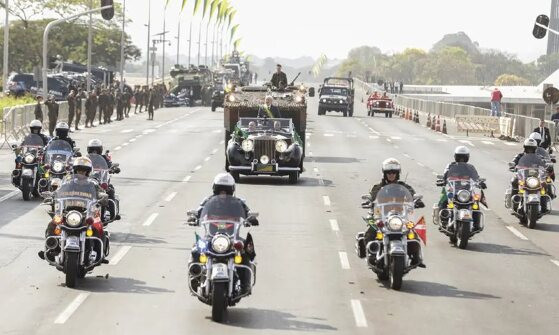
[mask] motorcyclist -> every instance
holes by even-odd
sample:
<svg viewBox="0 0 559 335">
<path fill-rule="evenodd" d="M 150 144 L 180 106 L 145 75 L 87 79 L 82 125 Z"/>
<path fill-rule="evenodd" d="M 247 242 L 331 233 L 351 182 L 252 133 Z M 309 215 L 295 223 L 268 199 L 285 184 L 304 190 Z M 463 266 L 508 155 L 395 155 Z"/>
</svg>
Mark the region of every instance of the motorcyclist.
<svg viewBox="0 0 559 335">
<path fill-rule="evenodd" d="M 117 166 L 113 167 L 112 157 L 110 156 L 108 151 L 103 155 L 103 144 L 101 140 L 97 139 L 93 139 L 88 142 L 87 151 L 88 155 L 95 154 L 99 155 L 104 158 L 110 170 L 110 173 L 117 174 L 121 172 L 121 169 Z M 115 189 L 112 183 L 108 185 L 106 192 L 111 200 L 115 200 Z M 114 212 L 113 204 L 109 204 L 109 207 L 112 212 Z M 120 219 L 120 215 L 115 215 L 115 219 L 118 220 Z"/>
<path fill-rule="evenodd" d="M 62 140 L 68 142 L 72 148 L 73 150 L 75 147 L 75 142 L 68 136 L 69 132 L 69 125 L 65 122 L 60 122 L 56 125 L 55 132 L 55 137 L 51 139 L 54 140 Z"/>
<path fill-rule="evenodd" d="M 65 176 L 64 182 L 70 180 L 76 176 L 74 175 L 79 175 L 87 177 L 89 182 L 95 186 L 96 191 L 96 199 L 100 199 L 100 203 L 102 206 L 106 205 L 102 199 L 104 192 L 95 181 L 89 178 L 89 176 L 92 170 L 92 163 L 90 159 L 85 157 L 79 157 L 74 160 L 72 168 L 73 174 Z M 60 247 L 55 248 L 57 249 L 49 250 L 46 254 L 43 250 L 39 251 L 38 256 L 44 260 L 46 256 L 51 262 L 54 261 L 54 257 L 60 252 Z M 47 237 L 55 235 L 55 229 L 57 225 L 53 219 L 49 223 L 46 230 L 45 235 L 46 239 Z M 98 232 L 103 236 L 96 236 L 103 239 L 105 247 L 109 245 L 107 243 L 107 236 L 106 232 Z M 51 212 L 54 213 L 54 204 L 52 204 Z M 104 263 L 108 262 L 105 259 Z"/>
<path fill-rule="evenodd" d="M 541 156 L 544 160 L 550 159 L 551 164 L 552 163 L 556 163 L 556 159 L 554 158 L 550 158 L 550 157 L 547 150 L 541 146 L 542 141 L 542 137 L 540 133 L 534 132 L 530 134 L 529 139 L 533 139 L 537 142 L 538 148 L 536 149 L 536 153 Z M 550 178 L 554 181 L 555 181 L 555 177 L 554 168 L 555 167 L 551 166 L 549 168 L 548 166 L 548 171 Z"/>
<path fill-rule="evenodd" d="M 195 217 L 192 216 L 188 218 L 188 224 L 192 226 L 198 226 L 200 217 L 205 204 L 214 197 L 225 196 L 230 196 L 240 201 L 245 213 L 245 217 L 249 218 L 249 209 L 244 200 L 235 197 L 235 179 L 228 173 L 221 173 L 215 176 L 212 188 L 214 194 L 204 199 L 197 210 L 197 213 Z M 249 260 L 254 261 L 256 254 L 254 248 L 254 242 L 251 234 L 247 233 L 247 238 L 243 241 L 245 246 L 244 251 L 249 257 L 243 257 L 243 264 L 249 266 L 250 264 Z M 241 290 L 244 294 L 250 290 L 249 284 L 250 282 L 250 272 L 241 268 L 237 270 L 241 281 Z M 200 253 L 196 246 L 192 249 L 191 256 L 191 261 L 199 259 Z M 250 224 L 253 226 L 258 226 L 260 222 L 255 218 L 250 218 Z"/>
<path fill-rule="evenodd" d="M 476 171 L 475 167 L 471 164 L 469 164 L 470 152 L 469 148 L 465 146 L 459 146 L 455 148 L 454 155 L 454 162 L 449 163 L 446 167 L 443 174 L 443 178 L 444 184 L 441 191 L 441 196 L 438 205 L 439 211 L 443 209 L 447 208 L 448 202 L 447 193 L 444 185 L 446 185 L 448 177 L 448 174 L 452 166 L 460 163 L 464 164 L 468 164 L 474 171 Z M 479 186 L 483 190 L 487 188 L 485 182 L 481 182 Z M 441 223 L 444 227 L 448 223 L 448 219 L 442 219 Z M 486 206 L 486 200 L 482 191 L 482 197 L 481 202 Z"/>
<path fill-rule="evenodd" d="M 34 134 L 40 136 L 43 142 L 43 146 L 47 145 L 49 141 L 49 137 L 43 134 L 42 133 L 42 122 L 39 120 L 34 120 L 29 123 L 30 134 Z M 21 144 L 19 148 L 15 146 L 13 147 L 16 154 L 15 162 L 16 166 L 16 170 L 21 170 L 20 164 L 22 161 L 23 157 L 19 154 L 21 149 Z M 13 175 L 12 178 L 13 178 L 12 182 L 16 185 L 19 185 L 20 181 L 20 176 Z"/>
<path fill-rule="evenodd" d="M 411 186 L 400 180 L 401 166 L 400 162 L 394 158 L 389 158 L 382 162 L 382 169 L 383 177 L 380 183 L 373 186 L 370 192 L 370 201 L 361 204 L 365 207 L 370 206 L 373 210 L 374 202 L 379 192 L 384 186 L 391 184 L 396 184 L 401 185 L 408 189 L 412 196 L 416 194 L 415 190 Z M 376 238 L 376 234 L 378 230 L 376 225 L 369 224 L 367 230 L 364 235 L 364 244 L 365 246 Z M 412 262 L 420 262 L 419 251 L 409 250 L 410 254 L 416 255 L 412 257 Z M 425 204 L 419 199 L 415 201 L 415 208 L 424 208 Z M 426 267 L 422 262 L 418 267 Z"/>
</svg>

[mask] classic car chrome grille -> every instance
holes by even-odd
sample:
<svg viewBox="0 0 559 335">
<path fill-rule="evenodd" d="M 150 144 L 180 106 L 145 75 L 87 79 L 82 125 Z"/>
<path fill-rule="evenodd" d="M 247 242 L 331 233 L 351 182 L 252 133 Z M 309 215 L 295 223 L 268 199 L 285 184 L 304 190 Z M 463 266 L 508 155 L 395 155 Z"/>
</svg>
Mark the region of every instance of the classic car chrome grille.
<svg viewBox="0 0 559 335">
<path fill-rule="evenodd" d="M 276 159 L 275 140 L 265 139 L 258 139 L 254 141 L 254 148 L 255 158 L 259 160 L 262 155 L 266 155 L 270 158 L 270 162 Z"/>
</svg>

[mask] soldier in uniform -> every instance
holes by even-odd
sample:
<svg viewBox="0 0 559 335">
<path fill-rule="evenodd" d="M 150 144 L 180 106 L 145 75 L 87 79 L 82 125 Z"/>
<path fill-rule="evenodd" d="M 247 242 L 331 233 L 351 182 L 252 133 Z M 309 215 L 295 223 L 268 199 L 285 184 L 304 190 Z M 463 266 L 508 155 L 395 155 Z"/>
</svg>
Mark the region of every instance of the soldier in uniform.
<svg viewBox="0 0 559 335">
<path fill-rule="evenodd" d="M 130 91 L 127 89 L 125 89 L 124 92 L 123 96 L 124 108 L 124 113 L 126 118 L 129 118 L 129 113 L 131 109 L 131 100 L 132 96 Z"/>
<path fill-rule="evenodd" d="M 148 102 L 147 106 L 148 110 L 148 120 L 153 120 L 154 111 L 155 97 L 155 92 L 153 88 L 152 87 L 149 91 L 148 96 Z"/>
<path fill-rule="evenodd" d="M 119 91 L 117 91 L 116 94 L 116 103 L 117 121 L 121 121 L 123 119 L 124 101 L 124 94 Z"/>
<path fill-rule="evenodd" d="M 282 71 L 282 66 L 279 64 L 277 64 L 277 70 L 273 75 L 271 81 L 272 86 L 281 89 L 287 86 L 287 78 L 286 74 Z"/>
<path fill-rule="evenodd" d="M 41 121 L 41 124 L 43 121 L 43 114 L 41 104 L 42 98 L 43 100 L 42 96 L 37 96 L 36 98 L 37 104 L 35 105 L 34 114 L 35 119 Z"/>
<path fill-rule="evenodd" d="M 69 132 L 72 132 L 71 129 L 72 124 L 75 117 L 76 105 L 76 93 L 77 92 L 72 89 L 68 95 L 67 97 L 68 109 L 68 124 L 70 128 Z"/>
<path fill-rule="evenodd" d="M 105 123 L 112 123 L 111 119 L 115 109 L 115 92 L 111 88 L 108 92 L 108 102 L 106 108 Z"/>
<path fill-rule="evenodd" d="M 79 130 L 78 126 L 81 119 L 82 109 L 82 103 L 84 95 L 82 88 L 79 88 L 75 99 L 76 109 L 75 129 L 75 130 Z"/>
<path fill-rule="evenodd" d="M 59 107 L 54 98 L 55 97 L 51 95 L 47 100 L 45 103 L 48 109 L 49 129 L 49 133 L 51 137 L 53 136 L 55 128 L 57 123 L 58 117 Z"/>
</svg>

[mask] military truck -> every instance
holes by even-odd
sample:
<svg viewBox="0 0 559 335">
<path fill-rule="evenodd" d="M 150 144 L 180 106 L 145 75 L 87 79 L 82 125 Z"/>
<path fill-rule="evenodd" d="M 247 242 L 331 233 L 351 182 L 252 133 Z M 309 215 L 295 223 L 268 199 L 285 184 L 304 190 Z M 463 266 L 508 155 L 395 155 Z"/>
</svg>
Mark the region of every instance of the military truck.
<svg viewBox="0 0 559 335">
<path fill-rule="evenodd" d="M 186 93 L 186 95 L 189 99 L 192 107 L 197 103 L 203 106 L 211 106 L 211 101 L 213 89 L 213 83 L 212 72 L 207 67 L 202 65 L 197 67 L 192 65 L 188 68 L 179 65 L 175 65 L 170 72 L 172 79 L 172 87 L 169 92 L 178 97 L 182 93 Z"/>
<path fill-rule="evenodd" d="M 313 87 L 307 88 L 303 86 L 289 86 L 283 90 L 272 90 L 268 84 L 264 86 L 253 86 L 237 87 L 234 91 L 227 93 L 225 97 L 224 109 L 225 145 L 226 153 L 230 141 L 234 141 L 234 135 L 238 134 L 239 130 L 237 126 L 240 118 L 257 118 L 259 107 L 264 104 L 265 96 L 270 95 L 274 99 L 273 104 L 277 106 L 284 119 L 291 119 L 294 130 L 303 150 L 303 156 L 298 167 L 297 180 L 299 174 L 304 171 L 303 162 L 305 154 L 307 107 L 307 96 L 313 97 L 315 92 Z M 271 143 L 254 143 L 254 157 L 260 157 L 264 156 L 271 157 L 276 157 L 276 147 Z M 226 155 L 225 164 L 225 168 L 228 172 L 230 163 Z"/>
<path fill-rule="evenodd" d="M 325 115 L 327 111 L 340 112 L 342 113 L 344 117 L 348 116 L 352 117 L 354 109 L 354 84 L 352 78 L 330 77 L 324 79 L 324 82 L 319 91 L 319 96 L 318 115 Z"/>
</svg>

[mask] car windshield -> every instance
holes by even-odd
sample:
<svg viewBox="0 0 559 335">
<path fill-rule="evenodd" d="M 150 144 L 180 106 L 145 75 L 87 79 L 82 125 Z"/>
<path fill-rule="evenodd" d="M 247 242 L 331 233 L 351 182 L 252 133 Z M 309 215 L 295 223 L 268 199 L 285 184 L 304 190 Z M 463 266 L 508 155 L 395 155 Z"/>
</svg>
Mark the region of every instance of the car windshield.
<svg viewBox="0 0 559 335">
<path fill-rule="evenodd" d="M 323 87 L 321 90 L 321 95 L 340 95 L 347 96 L 348 92 L 349 91 L 345 88 L 327 87 Z"/>
<path fill-rule="evenodd" d="M 42 138 L 39 135 L 35 134 L 30 134 L 26 136 L 21 145 L 25 147 L 29 147 L 42 148 L 44 145 Z"/>
<path fill-rule="evenodd" d="M 234 74 L 238 76 L 239 74 L 239 66 L 237 65 L 225 65 L 224 67 L 227 69 L 231 70 L 235 73 Z"/>
<path fill-rule="evenodd" d="M 292 119 L 268 118 L 264 119 L 260 118 L 240 118 L 238 123 L 238 127 L 242 130 L 250 133 L 253 132 L 269 131 L 282 132 L 291 132 L 292 126 Z"/>
<path fill-rule="evenodd" d="M 241 200 L 232 196 L 226 195 L 220 195 L 212 197 L 205 203 L 199 220 L 206 230 L 206 234 L 212 236 L 216 234 L 224 234 L 232 236 L 238 233 L 238 229 L 240 225 L 246 217 L 245 209 Z"/>
<path fill-rule="evenodd" d="M 390 184 L 383 187 L 378 193 L 375 200 L 375 214 L 379 215 L 383 218 L 393 215 L 398 215 L 406 217 L 412 213 L 413 213 L 414 205 L 413 196 L 407 188 L 399 184 Z"/>
<path fill-rule="evenodd" d="M 63 140 L 52 140 L 47 146 L 45 151 L 46 155 L 46 162 L 51 163 L 55 161 L 59 161 L 68 162 L 72 156 L 73 152 L 72 148 L 69 143 Z"/>
<path fill-rule="evenodd" d="M 476 170 L 473 165 L 466 163 L 458 163 L 450 166 L 447 176 L 448 180 L 452 181 L 455 180 L 478 180 L 479 176 Z"/>
</svg>

